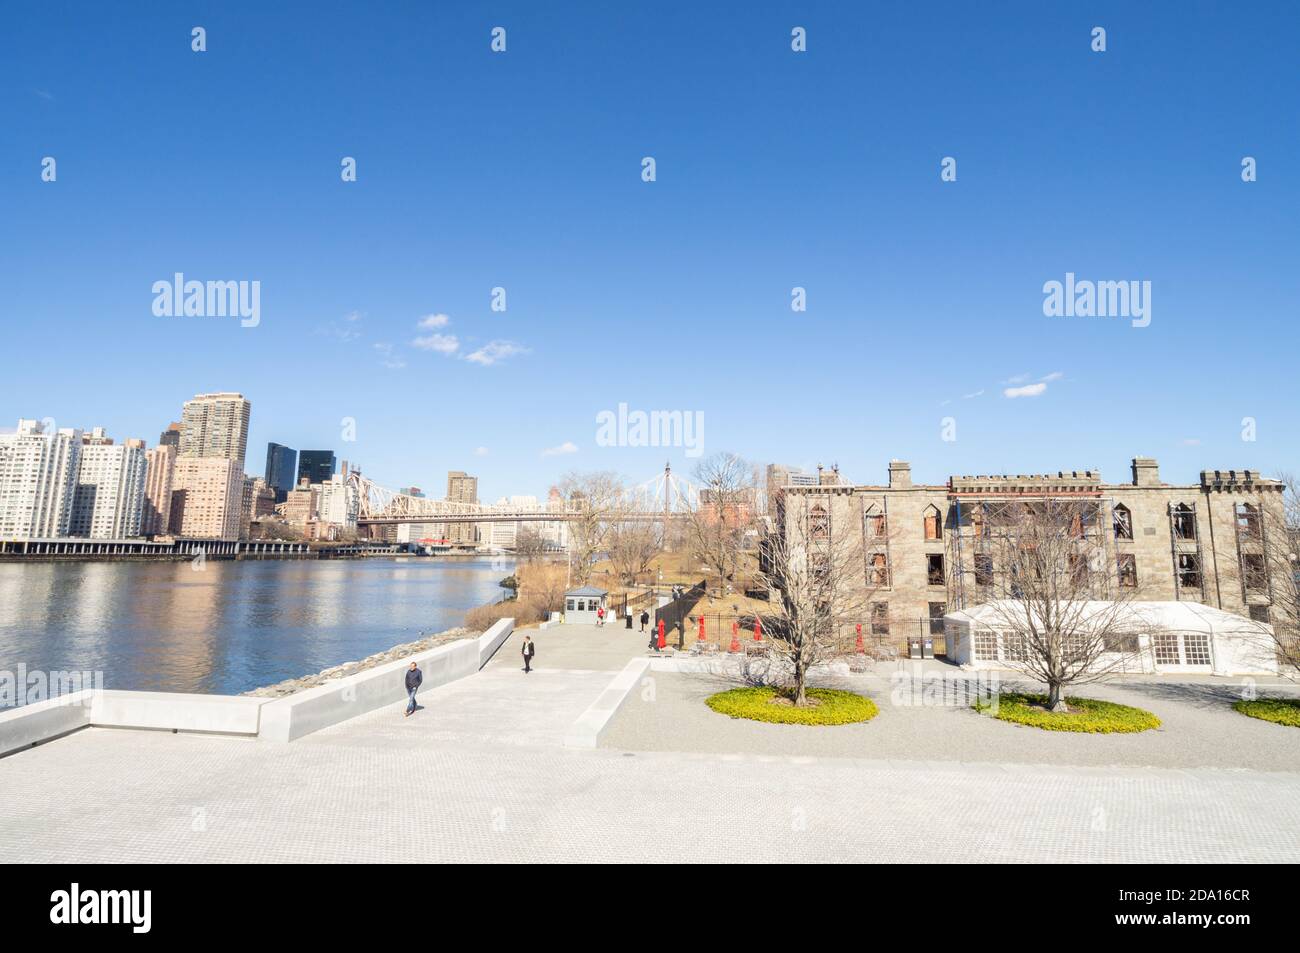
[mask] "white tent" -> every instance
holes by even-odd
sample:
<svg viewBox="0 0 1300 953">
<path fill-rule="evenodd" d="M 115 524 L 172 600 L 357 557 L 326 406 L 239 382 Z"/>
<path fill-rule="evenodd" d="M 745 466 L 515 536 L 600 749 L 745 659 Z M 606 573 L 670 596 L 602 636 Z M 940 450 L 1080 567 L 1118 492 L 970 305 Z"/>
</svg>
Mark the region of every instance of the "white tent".
<svg viewBox="0 0 1300 953">
<path fill-rule="evenodd" d="M 1135 652 L 1118 651 L 1102 659 L 1103 664 L 1115 664 L 1114 672 L 1193 673 L 1224 675 L 1275 674 L 1279 671 L 1272 626 L 1202 604 L 1188 601 L 1136 601 L 1119 604 L 1094 600 L 1083 605 L 1078 617 L 1085 623 L 1090 616 L 1105 620 L 1108 624 L 1118 619 L 1136 638 Z M 1024 615 L 1024 604 L 1016 600 L 1000 600 L 945 614 L 944 621 L 948 658 L 955 663 L 980 668 L 1016 668 L 1015 619 Z"/>
</svg>

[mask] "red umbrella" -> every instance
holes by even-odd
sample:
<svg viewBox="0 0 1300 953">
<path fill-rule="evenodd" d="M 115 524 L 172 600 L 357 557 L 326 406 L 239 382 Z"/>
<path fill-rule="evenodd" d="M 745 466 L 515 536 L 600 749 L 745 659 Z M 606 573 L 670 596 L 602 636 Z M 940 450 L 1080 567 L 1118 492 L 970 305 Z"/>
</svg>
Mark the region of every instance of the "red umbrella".
<svg viewBox="0 0 1300 953">
<path fill-rule="evenodd" d="M 739 652 L 741 647 L 738 637 L 738 623 L 733 620 L 732 627 L 732 639 L 728 651 L 734 653 Z"/>
<path fill-rule="evenodd" d="M 864 654 L 865 650 L 862 633 L 862 626 L 860 623 L 856 625 L 856 652 Z"/>
<path fill-rule="evenodd" d="M 665 631 L 665 626 L 664 621 L 662 618 L 658 620 L 658 631 L 657 648 L 662 649 L 666 646 Z"/>
<path fill-rule="evenodd" d="M 754 626 L 754 641 L 761 641 L 762 638 L 761 629 L 762 631 L 761 620 L 756 616 Z"/>
<path fill-rule="evenodd" d="M 706 637 L 705 630 L 705 619 L 702 613 L 699 619 L 699 626 L 698 641 L 705 641 Z"/>
</svg>

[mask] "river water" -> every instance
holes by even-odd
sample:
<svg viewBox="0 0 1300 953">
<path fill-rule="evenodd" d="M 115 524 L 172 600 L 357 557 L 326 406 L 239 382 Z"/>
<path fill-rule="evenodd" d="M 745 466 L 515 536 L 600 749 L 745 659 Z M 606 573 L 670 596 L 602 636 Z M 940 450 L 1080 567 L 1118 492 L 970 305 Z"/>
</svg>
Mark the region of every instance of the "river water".
<svg viewBox="0 0 1300 953">
<path fill-rule="evenodd" d="M 405 559 L 208 561 L 197 568 L 189 562 L 0 562 L 0 672 L 16 673 L 21 662 L 29 672 L 102 671 L 104 688 L 232 694 L 314 672 L 462 624 L 465 610 L 506 596 L 498 584 L 514 567 L 498 559 L 414 558 Z"/>
</svg>

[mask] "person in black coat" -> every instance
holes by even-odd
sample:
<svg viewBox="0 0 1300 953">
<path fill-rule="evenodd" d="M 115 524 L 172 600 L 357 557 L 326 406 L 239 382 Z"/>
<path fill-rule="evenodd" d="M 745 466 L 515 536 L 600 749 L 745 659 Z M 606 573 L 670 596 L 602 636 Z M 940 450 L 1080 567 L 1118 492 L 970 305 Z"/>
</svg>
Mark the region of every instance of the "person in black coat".
<svg viewBox="0 0 1300 953">
<path fill-rule="evenodd" d="M 644 633 L 650 617 L 649 616 L 648 610 L 643 610 L 640 619 L 641 631 Z"/>
<path fill-rule="evenodd" d="M 524 662 L 524 672 L 528 674 L 531 670 L 531 661 L 535 654 L 535 644 L 528 635 L 525 635 L 522 644 L 522 654 Z"/>
<path fill-rule="evenodd" d="M 416 693 L 422 682 L 422 674 L 416 662 L 412 661 L 409 668 L 405 674 L 405 686 L 408 693 L 408 705 L 404 715 L 408 716 L 417 710 Z"/>
</svg>

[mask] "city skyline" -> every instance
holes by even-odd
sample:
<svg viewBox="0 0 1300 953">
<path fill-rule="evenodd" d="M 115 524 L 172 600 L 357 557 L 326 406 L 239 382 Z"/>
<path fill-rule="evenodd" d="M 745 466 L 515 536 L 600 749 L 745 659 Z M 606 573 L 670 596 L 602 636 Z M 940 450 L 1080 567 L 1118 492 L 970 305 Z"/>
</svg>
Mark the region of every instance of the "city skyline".
<svg viewBox="0 0 1300 953">
<path fill-rule="evenodd" d="M 878 481 L 879 458 L 910 459 L 922 479 L 958 472 L 1032 472 L 1061 465 L 1121 475 L 1132 454 L 1156 456 L 1179 482 L 1207 468 L 1297 469 L 1287 354 L 1300 280 L 1292 266 L 1297 184 L 1284 165 L 1299 143 L 1294 125 L 1274 121 L 1297 107 L 1286 5 L 1258 7 L 1249 19 L 1107 6 L 1070 19 L 1028 5 L 995 20 L 955 4 L 928 11 L 756 7 L 744 18 L 672 5 L 651 11 L 505 9 L 509 51 L 491 54 L 488 16 L 473 10 L 377 12 L 358 21 L 323 18 L 306 37 L 287 10 L 205 14 L 208 50 L 192 53 L 186 23 L 84 10 L 81 28 L 104 41 L 70 49 L 52 22 L 18 22 L 1 42 L 13 75 L 8 206 L 27 238 L 7 244 L 11 314 L 9 342 L 17 354 L 48 350 L 51 328 L 79 343 L 61 387 L 50 388 L 40 361 L 18 364 L 0 385 L 11 418 L 41 416 L 143 437 L 159 432 L 177 400 L 217 387 L 241 391 L 258 406 L 247 437 L 252 446 L 332 447 L 386 486 L 438 486 L 447 470 L 475 471 L 484 497 L 543 492 L 569 469 L 617 471 L 634 480 L 694 465 L 682 447 L 598 446 L 598 416 L 620 406 L 703 415 L 704 449 L 808 467 L 836 462 L 854 482 Z M 260 281 L 260 321 L 155 315 L 153 284 L 180 273 L 199 281 Z M 1143 320 L 1046 315 L 1046 284 L 1150 282 Z M 236 129 L 276 164 L 139 131 L 194 107 L 211 128 Z M 307 67 L 321 57 L 355 65 L 325 77 Z M 167 360 L 142 363 L 143 340 L 165 343 Z M 1105 52 L 1089 48 L 1094 19 L 1108 28 Z M 793 21 L 807 29 L 807 52 L 791 52 Z M 97 78 L 111 68 L 118 92 L 109 104 Z M 57 181 L 40 180 L 44 156 L 58 160 Z M 356 159 L 357 181 L 340 180 L 343 158 Z M 806 290 L 807 311 L 791 311 L 793 288 Z M 642 181 L 643 158 L 656 159 L 657 180 Z M 1244 158 L 1257 162 L 1257 180 L 1242 181 Z M 956 181 L 942 180 L 944 158 L 956 159 Z M 509 295 L 506 311 L 492 311 L 496 287 Z M 287 68 L 270 74 L 256 65 L 273 56 Z M 176 210 L 204 227 L 175 229 Z M 575 89 L 572 75 L 603 78 Z"/>
</svg>

